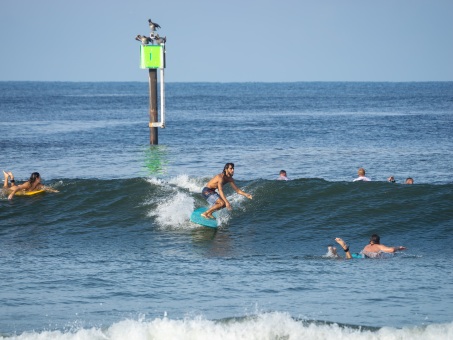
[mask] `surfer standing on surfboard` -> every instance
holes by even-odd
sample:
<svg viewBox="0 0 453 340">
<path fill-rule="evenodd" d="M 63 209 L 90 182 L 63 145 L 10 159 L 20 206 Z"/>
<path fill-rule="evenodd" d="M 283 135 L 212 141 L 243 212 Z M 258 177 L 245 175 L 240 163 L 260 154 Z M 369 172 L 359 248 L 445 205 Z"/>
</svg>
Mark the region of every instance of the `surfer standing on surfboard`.
<svg viewBox="0 0 453 340">
<path fill-rule="evenodd" d="M 209 181 L 206 185 L 202 190 L 202 194 L 203 196 L 211 206 L 206 212 L 201 214 L 204 218 L 213 219 L 215 218 L 212 213 L 225 207 L 229 210 L 232 210 L 231 206 L 225 195 L 223 191 L 223 185 L 229 183 L 236 192 L 237 193 L 250 199 L 252 199 L 252 195 L 244 192 L 237 187 L 235 183 L 233 178 L 234 172 L 234 163 L 226 163 L 223 172 L 217 175 Z M 217 193 L 216 188 L 218 191 Z"/>
</svg>

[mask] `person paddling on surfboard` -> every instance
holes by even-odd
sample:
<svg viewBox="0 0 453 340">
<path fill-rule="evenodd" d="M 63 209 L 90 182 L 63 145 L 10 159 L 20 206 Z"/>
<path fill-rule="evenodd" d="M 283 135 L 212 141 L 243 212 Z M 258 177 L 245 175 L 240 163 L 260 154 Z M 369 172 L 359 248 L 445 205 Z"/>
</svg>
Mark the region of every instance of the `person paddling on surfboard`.
<svg viewBox="0 0 453 340">
<path fill-rule="evenodd" d="M 378 234 L 373 234 L 370 239 L 369 244 L 364 247 L 360 254 L 370 258 L 374 258 L 379 257 L 381 253 L 394 253 L 398 251 L 401 251 L 407 248 L 402 246 L 396 247 L 390 247 L 380 244 L 380 238 Z M 342 247 L 345 252 L 346 259 L 350 259 L 356 257 L 351 254 L 349 250 L 349 246 L 345 242 L 345 241 L 340 238 L 335 238 L 335 241 Z"/>
<path fill-rule="evenodd" d="M 202 194 L 203 196 L 211 206 L 206 212 L 201 214 L 204 218 L 212 219 L 216 218 L 211 214 L 225 207 L 229 210 L 232 210 L 231 206 L 225 195 L 223 191 L 223 185 L 229 183 L 236 192 L 237 193 L 250 199 L 252 199 L 252 195 L 246 193 L 238 188 L 235 183 L 233 178 L 234 172 L 234 163 L 226 163 L 223 172 L 217 175 L 209 181 L 206 185 L 202 190 Z"/>
<path fill-rule="evenodd" d="M 41 180 L 40 174 L 37 172 L 33 172 L 30 177 L 28 181 L 22 184 L 18 185 L 15 182 L 14 176 L 12 172 L 7 172 L 3 171 L 4 175 L 4 183 L 3 188 L 9 191 L 8 199 L 10 200 L 13 198 L 17 191 L 22 190 L 30 192 L 30 191 L 41 190 L 45 190 L 51 192 L 58 192 L 57 190 L 46 187 L 42 185 Z M 8 186 L 8 178 L 11 183 L 11 187 Z"/>
</svg>

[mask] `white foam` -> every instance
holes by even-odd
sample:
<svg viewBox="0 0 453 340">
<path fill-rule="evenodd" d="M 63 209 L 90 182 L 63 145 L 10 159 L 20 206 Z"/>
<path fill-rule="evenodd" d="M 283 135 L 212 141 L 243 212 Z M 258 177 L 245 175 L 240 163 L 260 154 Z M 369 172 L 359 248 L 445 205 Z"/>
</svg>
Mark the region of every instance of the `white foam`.
<svg viewBox="0 0 453 340">
<path fill-rule="evenodd" d="M 156 223 L 162 228 L 173 228 L 177 229 L 184 228 L 190 228 L 189 220 L 195 204 L 194 199 L 187 191 L 181 190 L 168 182 L 154 177 L 146 179 L 149 183 L 160 187 L 165 193 L 163 196 L 159 194 L 159 198 L 153 197 L 143 204 L 152 206 L 148 212 L 148 216 L 156 218 Z"/>
<path fill-rule="evenodd" d="M 147 179 L 149 183 L 166 188 L 175 187 L 188 190 L 194 193 L 201 193 L 202 187 L 203 189 L 204 183 L 201 179 L 197 178 L 192 178 L 187 175 L 183 174 L 184 175 L 179 175 L 171 178 L 166 181 L 155 177 L 151 177 Z"/>
<path fill-rule="evenodd" d="M 185 193 L 177 192 L 169 199 L 163 202 L 159 202 L 155 210 L 150 213 L 156 217 L 156 221 L 159 226 L 164 227 L 178 228 L 183 227 L 188 227 L 188 223 L 191 214 L 194 209 L 194 198 Z"/>
<path fill-rule="evenodd" d="M 322 257 L 331 258 L 337 258 L 340 256 L 337 254 L 337 250 L 336 247 L 330 246 L 328 246 L 327 253 Z"/>
<path fill-rule="evenodd" d="M 201 193 L 202 188 L 203 188 L 205 183 L 200 179 L 198 178 L 192 178 L 187 175 L 184 174 L 170 179 L 169 183 L 177 186 L 181 188 L 187 189 L 191 192 L 197 193 Z"/>
<path fill-rule="evenodd" d="M 176 339 L 181 340 L 188 339 L 201 340 L 272 339 L 311 339 L 322 340 L 327 339 L 370 340 L 389 340 L 393 339 L 408 340 L 427 340 L 452 339 L 453 333 L 453 323 L 443 324 L 436 324 L 418 327 L 407 327 L 400 329 L 385 327 L 375 331 L 357 328 L 345 327 L 334 324 L 324 324 L 306 323 L 295 320 L 286 313 L 273 312 L 275 313 L 265 313 L 252 317 L 218 321 L 207 320 L 202 317 L 188 318 L 180 320 L 172 320 L 166 317 L 149 320 L 124 320 L 116 323 L 105 329 L 95 328 L 78 330 L 69 332 L 53 331 L 23 333 L 12 338 L 19 340 L 51 339 L 56 340 L 104 340 L 108 339 L 115 340 L 143 340 L 147 339 L 160 340 Z M 10 337 L 6 338 L 0 336 L 0 339 L 11 339 Z"/>
<path fill-rule="evenodd" d="M 155 185 L 160 186 L 166 186 L 168 185 L 167 182 L 161 179 L 155 177 L 151 177 L 147 179 L 147 183 L 148 182 Z"/>
</svg>

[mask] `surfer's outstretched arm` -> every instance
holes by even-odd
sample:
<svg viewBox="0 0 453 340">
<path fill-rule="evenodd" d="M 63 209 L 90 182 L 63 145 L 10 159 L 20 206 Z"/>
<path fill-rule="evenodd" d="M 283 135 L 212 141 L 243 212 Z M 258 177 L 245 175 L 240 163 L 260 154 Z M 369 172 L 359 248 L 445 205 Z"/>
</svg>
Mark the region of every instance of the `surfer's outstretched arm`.
<svg viewBox="0 0 453 340">
<path fill-rule="evenodd" d="M 41 187 L 40 185 L 40 190 L 45 190 L 46 192 L 55 193 L 59 193 L 59 191 L 51 187 L 42 185 Z"/>
<path fill-rule="evenodd" d="M 22 189 L 23 185 L 18 185 L 20 186 L 15 186 L 12 188 L 10 193 L 8 197 L 9 200 L 12 200 L 16 192 Z"/>
<path fill-rule="evenodd" d="M 243 196 L 249 198 L 247 199 L 252 199 L 252 195 L 249 194 L 243 191 L 237 187 L 234 181 L 230 181 L 232 182 L 230 183 L 232 187 L 236 192 L 237 193 Z"/>
<path fill-rule="evenodd" d="M 340 238 L 335 238 L 335 241 L 342 247 L 345 252 L 345 255 L 347 259 L 351 259 L 352 257 L 352 256 L 349 250 L 349 246 L 345 243 L 345 241 Z"/>
<path fill-rule="evenodd" d="M 380 246 L 380 251 L 387 253 L 393 253 L 398 251 L 402 251 L 406 249 L 407 248 L 402 246 L 396 247 L 390 247 L 383 245 L 377 245 Z"/>
</svg>

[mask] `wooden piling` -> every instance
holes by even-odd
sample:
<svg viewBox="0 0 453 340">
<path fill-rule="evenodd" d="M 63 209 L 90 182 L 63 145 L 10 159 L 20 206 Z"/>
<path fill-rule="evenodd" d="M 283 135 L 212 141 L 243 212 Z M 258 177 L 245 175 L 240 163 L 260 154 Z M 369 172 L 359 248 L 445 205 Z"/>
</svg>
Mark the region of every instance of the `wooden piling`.
<svg viewBox="0 0 453 340">
<path fill-rule="evenodd" d="M 158 128 L 151 125 L 158 122 L 158 118 L 157 87 L 157 69 L 149 69 L 149 92 L 150 103 L 149 108 L 150 143 L 152 145 L 158 145 Z"/>
</svg>

